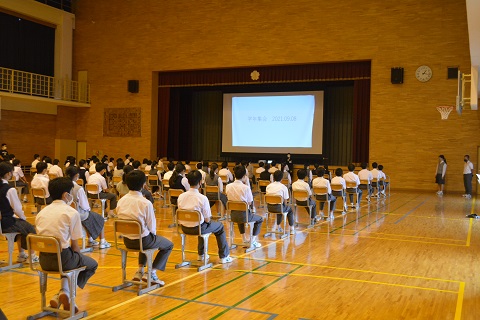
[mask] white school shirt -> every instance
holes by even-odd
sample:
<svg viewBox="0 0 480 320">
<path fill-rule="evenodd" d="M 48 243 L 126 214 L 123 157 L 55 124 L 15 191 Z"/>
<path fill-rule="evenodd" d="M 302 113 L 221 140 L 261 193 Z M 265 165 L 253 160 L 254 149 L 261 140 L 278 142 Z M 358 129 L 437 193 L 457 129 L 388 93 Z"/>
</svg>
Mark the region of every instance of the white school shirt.
<svg viewBox="0 0 480 320">
<path fill-rule="evenodd" d="M 49 174 L 54 174 L 58 177 L 63 177 L 63 172 L 61 168 L 57 165 L 53 165 L 49 170 Z"/>
<path fill-rule="evenodd" d="M 187 164 L 183 165 L 185 166 L 185 170 L 186 172 L 190 172 L 191 170 L 191 166 Z"/>
<path fill-rule="evenodd" d="M 15 188 L 11 187 L 8 191 L 7 190 L 6 197 L 10 204 L 13 210 L 15 215 L 19 218 L 23 220 L 27 220 L 26 219 L 22 206 L 22 205 L 18 197 L 18 195 Z M 3 184 L 8 184 L 8 180 L 2 179 Z"/>
<path fill-rule="evenodd" d="M 360 180 L 368 180 L 369 185 L 370 184 L 373 178 L 373 176 L 371 172 L 367 169 L 363 169 L 359 171 L 358 176 Z"/>
<path fill-rule="evenodd" d="M 49 205 L 42 209 L 37 215 L 35 221 L 36 230 L 38 235 L 53 236 L 60 240 L 62 249 L 68 249 L 71 245 L 71 240 L 77 240 L 82 238 L 82 227 L 79 213 L 73 208 L 65 203 L 63 200 L 55 200 Z"/>
<path fill-rule="evenodd" d="M 312 182 L 312 186 L 315 187 L 327 187 L 327 190 L 328 194 L 331 194 L 332 192 L 329 180 L 328 180 L 323 177 L 316 177 Z"/>
<path fill-rule="evenodd" d="M 40 188 L 45 190 L 45 196 L 48 198 L 50 195 L 48 189 L 49 180 L 50 180 L 47 174 L 41 175 L 43 174 L 36 173 L 31 182 L 31 187 L 34 188 Z"/>
<path fill-rule="evenodd" d="M 469 161 L 468 160 L 465 164 L 464 162 L 464 167 L 463 174 L 472 174 L 473 172 L 474 166 L 473 168 L 473 163 Z"/>
<path fill-rule="evenodd" d="M 344 190 L 345 188 L 346 190 L 346 183 L 344 178 L 337 176 L 333 178 L 331 182 L 331 185 L 336 184 L 341 184 Z"/>
<path fill-rule="evenodd" d="M 32 168 L 36 168 L 36 164 L 41 161 L 38 160 L 36 159 L 32 162 L 31 166 Z"/>
<path fill-rule="evenodd" d="M 201 174 L 202 175 L 202 179 L 201 184 L 204 185 L 205 183 L 205 178 L 207 173 L 201 169 L 198 169 L 198 170 Z"/>
<path fill-rule="evenodd" d="M 272 174 L 278 170 L 279 170 L 279 169 L 275 167 L 272 167 L 267 171 Z"/>
<path fill-rule="evenodd" d="M 378 173 L 378 179 L 386 179 L 386 176 L 384 172 L 379 170 Z"/>
<path fill-rule="evenodd" d="M 438 170 L 438 166 L 443 163 L 444 165 L 443 164 L 442 177 L 444 177 L 445 176 L 447 167 L 447 164 L 442 160 L 437 166 L 437 172 Z"/>
<path fill-rule="evenodd" d="M 312 194 L 312 192 L 308 183 L 303 180 L 298 179 L 298 180 L 293 183 L 292 186 L 292 191 L 307 191 L 309 196 L 313 195 Z M 305 201 L 309 198 L 300 198 L 297 200 L 304 201 Z"/>
<path fill-rule="evenodd" d="M 266 193 L 269 194 L 280 195 L 285 200 L 289 199 L 289 193 L 287 187 L 280 182 L 276 181 L 271 183 L 266 187 Z"/>
<path fill-rule="evenodd" d="M 150 201 L 143 197 L 142 193 L 138 191 L 134 191 L 130 190 L 126 195 L 121 198 L 118 202 L 116 210 L 118 219 L 134 220 L 140 223 L 142 230 L 142 238 L 150 234 L 156 234 L 156 219 L 152 203 Z M 128 234 L 124 234 L 124 236 L 130 239 L 139 239 L 138 235 Z"/>
<path fill-rule="evenodd" d="M 96 184 L 98 187 L 98 192 L 96 193 L 90 192 L 88 193 L 95 194 L 96 194 L 102 191 L 107 188 L 107 186 L 105 178 L 97 172 L 96 172 L 90 176 L 87 180 L 87 183 L 90 184 Z"/>
<path fill-rule="evenodd" d="M 258 174 L 259 174 L 265 171 L 264 167 L 260 167 L 258 168 L 254 171 Z"/>
<path fill-rule="evenodd" d="M 204 223 L 206 218 L 211 218 L 211 213 L 210 206 L 208 198 L 199 192 L 197 188 L 190 188 L 189 190 L 183 193 L 178 197 L 177 201 L 178 209 L 183 210 L 196 210 L 201 213 L 200 218 L 200 224 Z M 181 224 L 187 227 L 194 227 L 198 226 L 198 222 L 188 222 L 179 220 L 179 224 Z"/>
<path fill-rule="evenodd" d="M 235 180 L 234 182 L 226 186 L 226 194 L 228 199 L 232 201 L 243 201 L 249 204 L 253 201 L 253 196 L 250 187 L 245 184 L 240 180 Z"/>
<path fill-rule="evenodd" d="M 173 173 L 173 171 L 167 171 L 164 175 L 163 179 L 165 180 L 169 180 Z"/>
<path fill-rule="evenodd" d="M 360 181 L 358 176 L 353 172 L 349 172 L 345 174 L 344 173 L 343 179 L 344 177 L 345 182 L 355 182 L 357 187 L 360 185 Z"/>
<path fill-rule="evenodd" d="M 373 179 L 378 179 L 378 175 L 379 171 L 377 168 L 375 168 L 371 170 L 371 172 Z"/>
<path fill-rule="evenodd" d="M 74 186 L 72 190 L 72 196 L 74 196 L 74 200 L 77 205 L 77 210 L 79 213 L 82 221 L 88 218 L 89 213 L 91 208 L 90 207 L 87 196 L 86 197 L 85 191 L 82 187 L 77 184 L 76 181 L 73 181 Z"/>
<path fill-rule="evenodd" d="M 219 176 L 222 175 L 226 175 L 227 177 L 227 182 L 233 182 L 234 180 L 233 175 L 228 168 L 223 168 L 219 170 L 218 174 Z"/>
<path fill-rule="evenodd" d="M 89 173 L 93 175 L 95 172 L 96 174 L 96 164 L 94 163 L 90 165 L 89 168 Z"/>
<path fill-rule="evenodd" d="M 24 177 L 24 174 L 20 166 L 16 166 L 14 167 L 13 176 L 15 177 L 15 181 L 19 181 L 21 177 Z"/>
</svg>

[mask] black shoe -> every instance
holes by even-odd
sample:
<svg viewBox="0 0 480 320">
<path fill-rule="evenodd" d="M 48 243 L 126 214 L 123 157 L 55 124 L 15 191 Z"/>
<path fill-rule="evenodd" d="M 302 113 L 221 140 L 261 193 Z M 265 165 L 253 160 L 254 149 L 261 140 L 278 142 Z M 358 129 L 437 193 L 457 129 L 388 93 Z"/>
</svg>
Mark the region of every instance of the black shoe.
<svg viewBox="0 0 480 320">
<path fill-rule="evenodd" d="M 479 216 L 477 214 L 470 214 L 465 216 L 468 218 L 470 218 L 477 219 Z"/>
</svg>

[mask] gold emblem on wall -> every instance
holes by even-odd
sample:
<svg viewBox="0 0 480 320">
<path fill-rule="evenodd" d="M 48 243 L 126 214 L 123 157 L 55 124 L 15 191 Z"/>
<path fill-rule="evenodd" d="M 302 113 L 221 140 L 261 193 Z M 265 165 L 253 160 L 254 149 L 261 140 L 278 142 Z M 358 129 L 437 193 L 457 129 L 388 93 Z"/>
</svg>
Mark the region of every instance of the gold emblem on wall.
<svg viewBox="0 0 480 320">
<path fill-rule="evenodd" d="M 257 70 L 253 70 L 255 71 L 252 71 L 250 75 L 252 80 L 259 80 L 260 74 Z"/>
</svg>

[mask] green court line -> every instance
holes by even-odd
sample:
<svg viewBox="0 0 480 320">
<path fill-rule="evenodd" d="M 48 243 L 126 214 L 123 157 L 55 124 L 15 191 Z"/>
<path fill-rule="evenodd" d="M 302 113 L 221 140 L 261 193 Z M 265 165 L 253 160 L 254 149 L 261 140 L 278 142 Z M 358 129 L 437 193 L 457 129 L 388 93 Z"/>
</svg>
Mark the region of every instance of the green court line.
<svg viewBox="0 0 480 320">
<path fill-rule="evenodd" d="M 229 311 L 233 309 L 242 303 L 258 294 L 274 284 L 278 282 L 294 272 L 303 267 L 304 266 L 299 266 L 294 269 L 290 271 L 282 276 L 276 279 L 272 282 L 265 286 L 259 289 L 246 297 L 233 305 L 229 307 L 215 316 L 209 319 L 212 319 L 210 320 L 216 319 Z"/>
<path fill-rule="evenodd" d="M 188 304 L 193 301 L 198 299 L 206 295 L 223 287 L 247 275 L 251 273 L 250 272 L 246 273 L 245 273 L 226 282 L 203 293 L 195 297 L 189 301 L 183 303 L 152 318 L 150 320 L 154 320 L 164 316 Z M 271 262 L 265 262 L 267 263 L 261 265 L 251 271 L 255 271 L 269 264 Z"/>
</svg>

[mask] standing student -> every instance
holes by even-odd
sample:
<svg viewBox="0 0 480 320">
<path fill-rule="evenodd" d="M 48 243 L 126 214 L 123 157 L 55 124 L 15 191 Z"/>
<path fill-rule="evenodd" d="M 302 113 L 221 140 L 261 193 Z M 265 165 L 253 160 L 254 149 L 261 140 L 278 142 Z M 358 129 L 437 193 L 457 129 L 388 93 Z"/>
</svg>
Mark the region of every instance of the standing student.
<svg viewBox="0 0 480 320">
<path fill-rule="evenodd" d="M 10 180 L 13 175 L 13 166 L 7 162 L 0 162 L 0 208 L 2 233 L 19 233 L 15 240 L 16 240 L 19 252 L 17 259 L 17 262 L 21 263 L 27 261 L 28 255 L 24 252 L 27 248 L 27 243 L 26 239 L 29 234 L 35 234 L 35 227 L 26 221 L 26 217 L 23 210 L 22 205 L 18 197 L 16 190 L 8 184 L 8 180 Z M 32 251 L 32 262 L 38 262 L 38 258 Z"/>
<path fill-rule="evenodd" d="M 234 168 L 235 181 L 227 186 L 226 187 L 227 198 L 232 201 L 241 201 L 246 202 L 249 208 L 248 212 L 238 211 L 231 211 L 231 219 L 238 224 L 238 228 L 244 242 L 245 243 L 250 243 L 251 247 L 259 248 L 261 245 L 258 241 L 258 236 L 260 232 L 263 219 L 262 217 L 253 213 L 253 209 L 249 209 L 254 205 L 254 201 L 251 189 L 246 183 L 248 179 L 247 173 L 245 168 L 242 164 Z M 247 239 L 245 233 L 245 215 L 248 215 L 248 222 L 254 222 L 254 226 L 252 232 L 253 239 Z"/>
<path fill-rule="evenodd" d="M 138 170 L 134 170 L 126 175 L 126 182 L 130 192 L 120 199 L 118 205 L 117 210 L 118 218 L 138 221 L 142 228 L 141 239 L 138 235 L 128 234 L 123 235 L 124 243 L 127 248 L 140 250 L 140 240 L 144 249 L 157 249 L 159 250 L 152 264 L 152 270 L 149 270 L 152 283 L 164 286 L 165 282 L 159 279 L 156 272 L 158 270 L 165 271 L 167 260 L 173 248 L 173 243 L 169 240 L 161 236 L 157 235 L 157 225 L 152 203 L 142 196 L 141 190 L 146 182 L 146 177 L 144 173 Z M 146 263 L 146 256 L 140 252 L 138 260 L 138 269 L 133 278 L 134 281 L 148 281 L 144 275 L 144 270 Z"/>
<path fill-rule="evenodd" d="M 94 259 L 80 253 L 80 248 L 77 240 L 82 238 L 82 231 L 80 215 L 75 209 L 70 206 L 73 201 L 73 197 L 70 193 L 73 188 L 73 182 L 67 178 L 57 178 L 50 181 L 49 189 L 53 202 L 38 213 L 35 221 L 38 234 L 44 236 L 51 236 L 55 237 L 59 240 L 61 247 L 61 257 L 63 270 L 69 270 L 83 267 L 87 268 L 79 273 L 77 283 L 78 287 L 84 288 L 89 278 L 95 274 L 98 264 Z M 72 306 L 77 313 L 78 307 L 70 305 L 69 294 L 70 289 L 67 277 L 61 277 L 61 289 L 50 301 L 50 306 L 54 308 L 59 308 L 62 304 L 65 310 L 70 310 Z M 42 269 L 49 271 L 58 271 L 57 253 L 41 253 L 39 258 Z"/>
<path fill-rule="evenodd" d="M 200 212 L 200 219 L 201 234 L 212 233 L 216 236 L 219 257 L 222 264 L 229 263 L 233 261 L 229 254 L 229 249 L 224 228 L 222 223 L 211 221 L 211 213 L 208 198 L 200 193 L 199 189 L 201 186 L 202 176 L 198 169 L 195 171 L 191 171 L 187 176 L 188 182 L 190 186 L 189 190 L 178 197 L 178 208 L 182 210 L 195 210 Z M 185 234 L 198 235 L 198 223 L 190 222 L 186 222 L 179 220 L 182 230 Z M 197 251 L 199 256 L 197 260 L 204 260 L 204 255 L 207 255 L 207 261 L 209 257 L 208 254 L 204 249 L 204 242 L 203 238 L 199 236 L 198 239 L 198 246 Z"/>
<path fill-rule="evenodd" d="M 472 198 L 471 197 L 472 191 L 472 180 L 474 167 L 472 162 L 470 162 L 469 155 L 465 155 L 464 158 L 464 165 L 463 176 L 464 180 L 465 194 L 462 196 L 468 199 Z"/>
<path fill-rule="evenodd" d="M 278 195 L 282 196 L 284 202 L 283 205 L 283 211 L 287 213 L 287 217 L 290 228 L 290 234 L 295 234 L 293 214 L 291 207 L 287 205 L 287 201 L 289 198 L 289 193 L 287 187 L 281 183 L 283 176 L 283 172 L 278 170 L 273 173 L 274 182 L 269 184 L 266 188 L 266 194 Z M 276 225 L 273 227 L 275 232 L 278 228 L 279 233 L 283 231 L 280 225 L 283 219 L 283 215 L 281 211 L 281 204 L 275 205 L 268 204 L 268 211 L 277 213 L 277 218 Z"/>
</svg>

